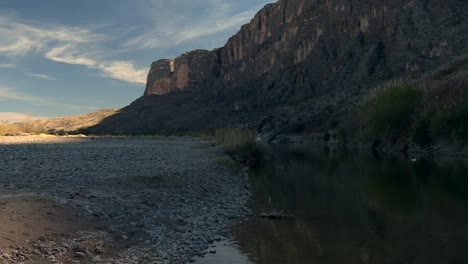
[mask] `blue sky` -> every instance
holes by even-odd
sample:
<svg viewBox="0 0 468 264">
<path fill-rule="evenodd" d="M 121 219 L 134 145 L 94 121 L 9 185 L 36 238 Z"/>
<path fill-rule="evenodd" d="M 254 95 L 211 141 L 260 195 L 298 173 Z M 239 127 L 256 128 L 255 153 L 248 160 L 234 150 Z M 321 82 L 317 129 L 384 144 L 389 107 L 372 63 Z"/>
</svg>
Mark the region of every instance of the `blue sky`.
<svg viewBox="0 0 468 264">
<path fill-rule="evenodd" d="M 239 30 L 240 26 L 248 22 L 261 7 L 274 0 L 125 0 L 83 0 L 75 1 L 53 0 L 1 0 L 0 5 L 0 120 L 21 121 L 25 113 L 37 117 L 51 117 L 71 115 L 89 112 L 104 108 L 119 108 L 125 106 L 142 95 L 145 87 L 146 76 L 151 62 L 164 58 L 172 58 L 192 49 L 211 49 L 223 46 L 229 37 Z"/>
</svg>

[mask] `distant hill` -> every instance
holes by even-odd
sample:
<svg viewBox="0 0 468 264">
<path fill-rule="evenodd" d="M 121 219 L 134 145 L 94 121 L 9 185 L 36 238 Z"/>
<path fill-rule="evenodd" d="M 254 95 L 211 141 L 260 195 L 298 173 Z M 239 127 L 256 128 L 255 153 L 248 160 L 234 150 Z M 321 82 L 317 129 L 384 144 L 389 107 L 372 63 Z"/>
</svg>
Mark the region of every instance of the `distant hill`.
<svg viewBox="0 0 468 264">
<path fill-rule="evenodd" d="M 117 113 L 120 109 L 114 108 L 112 109 L 105 109 L 99 110 L 95 112 L 79 115 L 39 120 L 34 122 L 39 125 L 43 127 L 46 131 L 50 133 L 65 132 L 73 132 L 78 130 L 87 128 L 98 124 L 107 118 Z"/>
</svg>

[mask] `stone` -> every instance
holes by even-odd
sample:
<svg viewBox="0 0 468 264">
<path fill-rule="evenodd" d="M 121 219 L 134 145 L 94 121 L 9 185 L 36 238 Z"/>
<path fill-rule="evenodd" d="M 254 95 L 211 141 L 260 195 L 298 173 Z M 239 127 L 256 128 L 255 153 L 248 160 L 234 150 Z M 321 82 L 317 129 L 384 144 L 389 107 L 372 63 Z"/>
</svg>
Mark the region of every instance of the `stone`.
<svg viewBox="0 0 468 264">
<path fill-rule="evenodd" d="M 75 252 L 75 257 L 80 258 L 86 258 L 87 254 L 86 256 L 86 253 L 82 252 Z"/>
</svg>

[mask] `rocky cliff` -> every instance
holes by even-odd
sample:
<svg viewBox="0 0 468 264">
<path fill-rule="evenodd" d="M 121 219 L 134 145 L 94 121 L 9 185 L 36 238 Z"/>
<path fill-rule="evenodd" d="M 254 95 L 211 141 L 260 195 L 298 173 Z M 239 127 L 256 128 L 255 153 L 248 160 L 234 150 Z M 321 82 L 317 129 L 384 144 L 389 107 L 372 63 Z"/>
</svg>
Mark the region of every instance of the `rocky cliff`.
<svg viewBox="0 0 468 264">
<path fill-rule="evenodd" d="M 225 87 L 241 86 L 245 81 L 263 76 L 267 77 L 264 86 L 280 85 L 293 86 L 295 92 L 301 89 L 342 88 L 399 76 L 417 75 L 435 69 L 439 66 L 467 52 L 466 42 L 468 2 L 462 0 L 436 1 L 416 0 L 411 1 L 395 0 L 386 1 L 376 0 L 358 1 L 346 0 L 281 0 L 277 3 L 265 6 L 259 13 L 220 49 L 212 51 L 191 51 L 174 60 L 162 60 L 152 64 L 145 95 L 162 95 L 175 91 L 199 88 L 208 88 L 207 84 L 219 84 L 221 80 Z M 291 72 L 286 80 L 281 76 L 284 71 Z"/>
<path fill-rule="evenodd" d="M 229 39 L 224 47 L 211 51 L 199 50 L 186 53 L 172 60 L 162 60 L 152 63 L 144 96 L 99 127 L 107 132 L 153 133 L 163 131 L 182 131 L 223 126 L 234 123 L 264 126 L 273 119 L 277 120 L 268 126 L 291 127 L 312 130 L 334 113 L 352 111 L 357 101 L 368 89 L 386 81 L 398 78 L 465 78 L 468 74 L 468 0 L 281 0 L 276 3 L 267 5 L 255 15 L 251 22 L 241 27 L 240 31 Z"/>
<path fill-rule="evenodd" d="M 209 81 L 216 77 L 217 72 L 219 76 L 219 65 L 216 52 L 212 52 L 204 50 L 197 50 L 188 52 L 175 59 L 166 59 L 157 61 L 152 63 L 150 71 L 148 75 L 147 84 L 145 92 L 145 95 L 163 95 L 177 91 L 184 91 L 197 88 L 206 87 Z"/>
</svg>

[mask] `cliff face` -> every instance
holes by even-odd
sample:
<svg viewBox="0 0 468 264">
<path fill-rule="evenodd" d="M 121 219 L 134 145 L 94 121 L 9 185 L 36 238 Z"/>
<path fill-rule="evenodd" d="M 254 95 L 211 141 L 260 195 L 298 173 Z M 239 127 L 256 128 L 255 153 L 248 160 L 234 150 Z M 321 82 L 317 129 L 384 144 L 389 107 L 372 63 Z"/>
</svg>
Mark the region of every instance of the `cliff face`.
<svg viewBox="0 0 468 264">
<path fill-rule="evenodd" d="M 187 53 L 174 60 L 164 60 L 153 63 L 148 78 L 148 83 L 145 95 L 157 94 L 162 95 L 175 91 L 199 88 L 207 88 L 207 84 L 218 84 L 222 82 L 225 88 L 240 86 L 247 81 L 261 77 L 265 77 L 264 87 L 286 84 L 286 88 L 325 90 L 333 88 L 344 88 L 396 77 L 422 74 L 467 53 L 467 31 L 468 2 L 463 0 L 392 0 L 388 1 L 374 0 L 281 0 L 277 3 L 265 6 L 259 13 L 220 49 L 213 51 L 195 51 Z"/>
<path fill-rule="evenodd" d="M 357 106 L 369 89 L 387 81 L 400 78 L 427 79 L 468 79 L 468 0 L 281 0 L 276 3 L 267 5 L 255 15 L 251 22 L 245 25 L 220 48 L 212 51 L 198 50 L 186 53 L 172 60 L 160 60 L 152 64 L 144 95 L 116 115 L 109 118 L 95 128 L 100 133 L 135 134 L 148 134 L 164 132 L 203 130 L 240 124 L 258 128 L 259 132 L 285 133 L 299 131 L 309 132 L 324 131 L 327 121 L 338 116 L 353 126 L 352 118 Z"/>
<path fill-rule="evenodd" d="M 219 71 L 219 65 L 217 61 L 216 53 L 204 50 L 197 50 L 186 53 L 175 59 L 166 59 L 157 61 L 152 64 L 148 77 L 145 95 L 150 95 L 154 94 L 159 95 L 164 95 L 176 91 L 183 91 L 206 85 L 209 78 L 213 78 L 216 71 Z"/>
</svg>

